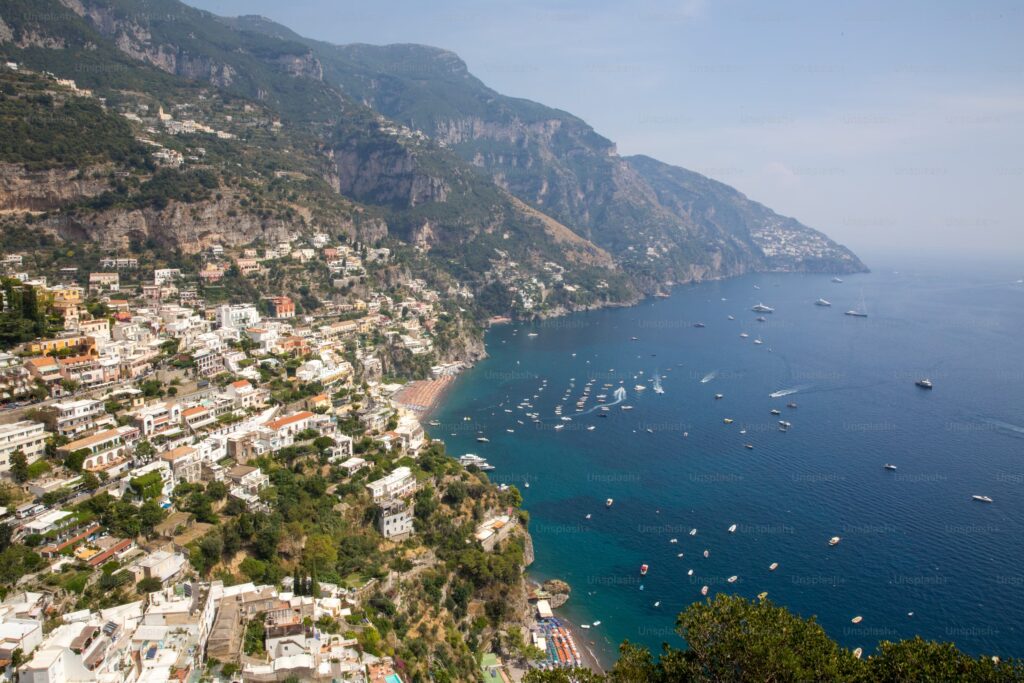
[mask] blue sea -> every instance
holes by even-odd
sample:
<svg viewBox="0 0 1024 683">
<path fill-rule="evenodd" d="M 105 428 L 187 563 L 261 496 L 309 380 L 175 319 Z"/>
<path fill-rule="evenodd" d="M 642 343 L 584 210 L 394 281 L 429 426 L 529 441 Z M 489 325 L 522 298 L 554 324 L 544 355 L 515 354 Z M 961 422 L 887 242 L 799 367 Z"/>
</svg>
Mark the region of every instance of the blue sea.
<svg viewBox="0 0 1024 683">
<path fill-rule="evenodd" d="M 951 641 L 972 654 L 1024 655 L 1024 289 L 1022 266 L 933 262 L 913 265 L 891 258 L 868 274 L 844 276 L 840 284 L 823 275 L 763 274 L 675 288 L 670 298 L 532 323 L 495 326 L 486 337 L 489 357 L 459 378 L 437 415 L 432 435 L 445 441 L 452 455 L 474 452 L 497 466 L 491 480 L 514 484 L 522 491 L 536 551 L 531 577 L 565 579 L 574 589 L 561 613 L 576 624 L 602 622 L 584 632 L 584 641 L 607 664 L 624 638 L 658 649 L 662 642 L 684 645 L 674 630 L 675 614 L 701 597 L 701 587 L 754 597 L 761 593 L 803 616 L 813 616 L 842 645 L 871 652 L 878 641 L 913 637 Z M 601 419 L 595 397 L 625 386 L 629 412 L 616 405 Z M 761 302 L 776 309 L 759 323 L 751 307 Z M 592 380 L 584 416 L 574 404 Z M 845 317 L 844 310 L 864 307 L 868 318 Z M 924 376 L 934 381 L 933 391 L 914 386 Z M 653 375 L 660 375 L 664 394 L 653 392 Z M 974 494 L 990 496 L 992 504 L 971 500 Z M 832 307 L 813 305 L 822 296 Z M 779 419 L 792 424 L 779 432 Z M 525 412 L 541 414 L 537 424 Z"/>
</svg>

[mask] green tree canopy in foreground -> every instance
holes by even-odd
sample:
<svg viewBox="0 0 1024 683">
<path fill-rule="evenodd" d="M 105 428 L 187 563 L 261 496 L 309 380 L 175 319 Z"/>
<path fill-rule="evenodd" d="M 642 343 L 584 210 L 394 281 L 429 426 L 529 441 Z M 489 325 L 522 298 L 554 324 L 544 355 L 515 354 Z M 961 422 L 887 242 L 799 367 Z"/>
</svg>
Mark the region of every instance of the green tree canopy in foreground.
<svg viewBox="0 0 1024 683">
<path fill-rule="evenodd" d="M 526 678 L 527 683 L 676 683 L 692 682 L 743 683 L 820 681 L 835 681 L 857 683 L 927 681 L 963 681 L 993 683 L 1024 681 L 1024 666 L 1018 661 L 968 656 L 950 643 L 939 643 L 916 638 L 895 643 L 882 641 L 874 655 L 861 659 L 831 640 L 814 618 L 804 619 L 773 603 L 722 594 L 704 603 L 694 603 L 678 616 L 676 629 L 689 645 L 684 651 L 665 644 L 658 662 L 646 648 L 625 642 L 620 646 L 620 657 L 609 673 L 602 675 L 583 670 L 532 671 Z"/>
</svg>

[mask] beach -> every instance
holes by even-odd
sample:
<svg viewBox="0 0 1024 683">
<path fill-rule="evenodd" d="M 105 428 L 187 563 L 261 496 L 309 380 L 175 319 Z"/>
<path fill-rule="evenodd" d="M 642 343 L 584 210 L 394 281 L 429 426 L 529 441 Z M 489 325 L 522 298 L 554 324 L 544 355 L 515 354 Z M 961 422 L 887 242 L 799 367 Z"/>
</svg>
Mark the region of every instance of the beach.
<svg viewBox="0 0 1024 683">
<path fill-rule="evenodd" d="M 455 377 L 446 375 L 437 379 L 413 381 L 403 387 L 395 396 L 395 402 L 421 416 L 427 414 L 439 405 L 440 401 L 447 389 L 451 387 Z"/>
</svg>

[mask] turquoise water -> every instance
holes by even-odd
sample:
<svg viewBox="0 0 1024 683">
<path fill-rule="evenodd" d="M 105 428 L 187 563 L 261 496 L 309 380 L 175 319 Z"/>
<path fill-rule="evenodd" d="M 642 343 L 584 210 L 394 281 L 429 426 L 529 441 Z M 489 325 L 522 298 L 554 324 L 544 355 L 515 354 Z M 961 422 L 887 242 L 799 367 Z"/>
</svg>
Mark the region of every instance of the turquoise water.
<svg viewBox="0 0 1024 683">
<path fill-rule="evenodd" d="M 757 275 L 675 289 L 671 298 L 536 323 L 495 327 L 486 337 L 490 357 L 458 379 L 431 434 L 446 441 L 452 454 L 477 453 L 497 466 L 491 479 L 520 486 L 529 513 L 536 552 L 533 577 L 566 579 L 574 590 L 562 613 L 577 623 L 603 622 L 584 635 L 605 662 L 623 638 L 657 648 L 664 641 L 683 644 L 673 631 L 675 613 L 701 597 L 701 587 L 753 597 L 761 592 L 803 616 L 813 615 L 840 644 L 872 650 L 877 640 L 921 636 L 953 641 L 969 652 L 1024 656 L 1024 460 L 1024 288 L 1013 268 L 975 267 L 879 268 L 834 284 L 827 275 Z M 576 381 L 562 415 L 571 416 L 586 381 L 595 380 L 586 409 L 593 408 L 605 382 L 626 387 L 631 411 L 612 408 L 606 419 L 593 412 L 564 423 L 554 413 L 573 377 Z M 750 309 L 760 301 L 776 309 L 761 323 Z M 869 318 L 842 315 L 863 301 Z M 650 377 L 660 372 L 664 394 L 652 392 Z M 922 376 L 934 380 L 932 392 L 913 385 Z M 830 309 L 812 305 L 819 296 L 832 301 Z M 993 504 L 972 501 L 974 493 L 991 496 Z M 770 392 L 797 389 L 783 398 L 769 398 Z M 542 416 L 539 425 L 523 414 L 535 410 Z M 780 418 L 793 424 L 787 432 L 777 431 Z M 638 575 L 642 562 L 651 565 L 646 577 Z M 516 407 L 526 397 L 535 408 Z"/>
</svg>

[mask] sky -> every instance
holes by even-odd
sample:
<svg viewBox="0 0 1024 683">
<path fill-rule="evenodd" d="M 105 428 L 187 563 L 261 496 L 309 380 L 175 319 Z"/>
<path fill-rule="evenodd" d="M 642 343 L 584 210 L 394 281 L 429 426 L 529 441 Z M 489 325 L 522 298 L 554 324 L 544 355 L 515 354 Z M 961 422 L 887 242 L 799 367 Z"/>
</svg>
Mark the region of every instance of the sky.
<svg viewBox="0 0 1024 683">
<path fill-rule="evenodd" d="M 491 0 L 289 0 L 188 0 L 190 4 L 222 15 L 261 14 L 310 37 L 337 43 L 424 43 L 452 50 L 466 61 L 472 73 L 502 94 L 528 98 L 576 114 L 618 145 L 619 154 L 644 154 L 715 177 L 783 214 L 793 216 L 858 251 L 919 250 L 924 253 L 958 251 L 1024 258 L 1024 9 L 1021 2 L 762 2 L 562 0 L 558 2 Z"/>
</svg>

